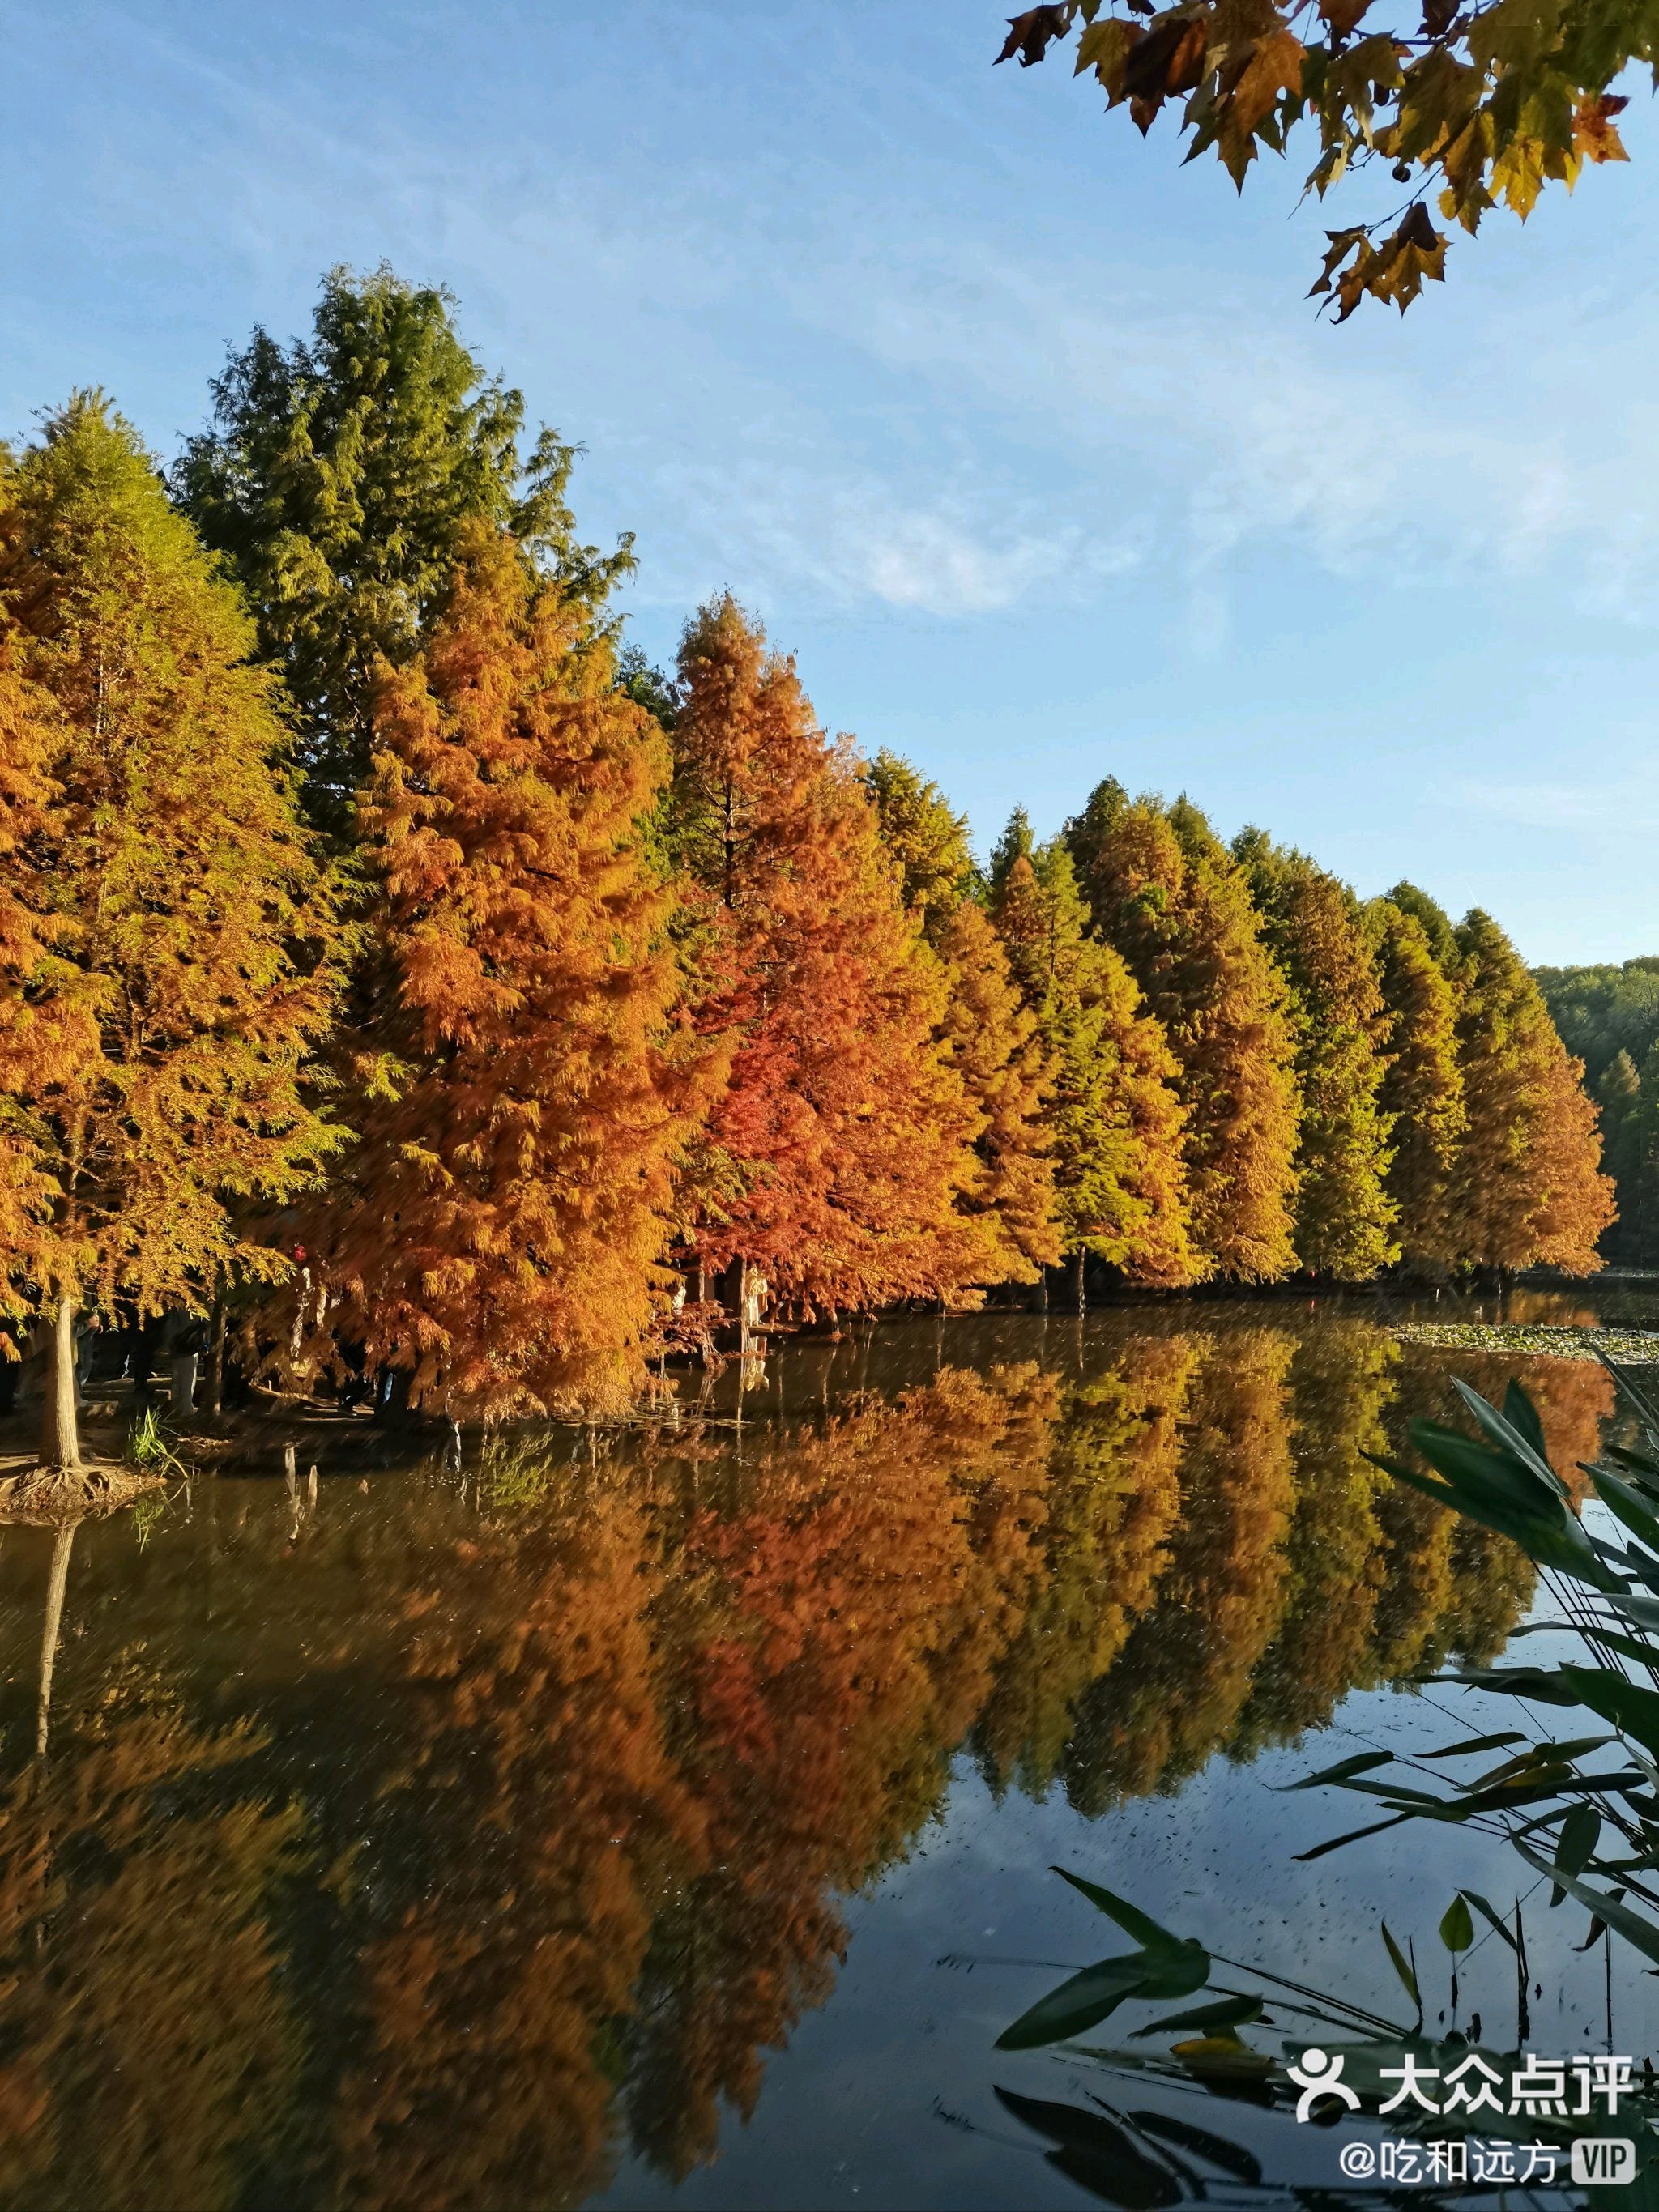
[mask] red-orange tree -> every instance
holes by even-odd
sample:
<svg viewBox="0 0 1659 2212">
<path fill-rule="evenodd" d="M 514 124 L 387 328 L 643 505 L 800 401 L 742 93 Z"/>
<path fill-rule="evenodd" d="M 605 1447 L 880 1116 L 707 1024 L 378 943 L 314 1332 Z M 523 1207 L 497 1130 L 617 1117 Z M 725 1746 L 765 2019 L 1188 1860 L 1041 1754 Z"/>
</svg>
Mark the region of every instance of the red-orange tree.
<svg viewBox="0 0 1659 2212">
<path fill-rule="evenodd" d="M 678 978 L 665 930 L 669 895 L 643 848 L 641 823 L 657 799 L 668 765 L 656 726 L 615 686 L 612 648 L 584 606 L 532 568 L 511 538 L 480 530 L 422 653 L 410 668 L 386 673 L 376 703 L 377 756 L 359 808 L 365 863 L 374 884 L 372 1006 L 359 1062 L 362 1141 L 328 1219 L 328 1270 L 344 1299 L 334 1325 L 362 1339 L 370 1359 L 410 1370 L 416 1397 L 453 1409 L 592 1409 L 617 1406 L 637 1387 L 653 1310 L 654 1267 L 666 1240 L 674 1158 L 691 1124 L 687 1073 L 672 1029 Z"/>
<path fill-rule="evenodd" d="M 102 400 L 73 401 L 0 483 L 0 1313 L 43 1310 L 52 1317 L 55 1379 L 47 1395 L 43 1458 L 59 1468 L 79 1464 L 72 1356 L 76 1313 L 201 1306 L 227 1276 L 279 1277 L 286 1261 L 247 1228 L 240 1200 L 282 1198 L 319 1176 L 335 1135 L 307 1100 L 301 1079 L 331 1009 L 330 953 L 338 937 L 330 885 L 298 824 L 284 729 L 270 678 L 248 663 L 252 629 L 184 520 L 170 509 L 150 456 Z"/>
<path fill-rule="evenodd" d="M 673 732 L 677 770 L 667 831 L 686 876 L 688 959 L 696 972 L 700 1026 L 731 1048 L 730 1077 L 710 1115 L 708 1158 L 690 1190 L 690 1245 L 704 1267 L 757 1264 L 784 1300 L 801 1311 L 840 1311 L 957 1293 L 965 1285 L 995 1279 L 994 1239 L 956 1205 L 978 1170 L 969 1147 L 975 1117 L 937 1030 L 945 1006 L 945 974 L 906 909 L 854 755 L 821 730 L 790 660 L 769 651 L 763 634 L 729 597 L 706 607 L 687 629 L 679 659 L 681 702 Z"/>
</svg>

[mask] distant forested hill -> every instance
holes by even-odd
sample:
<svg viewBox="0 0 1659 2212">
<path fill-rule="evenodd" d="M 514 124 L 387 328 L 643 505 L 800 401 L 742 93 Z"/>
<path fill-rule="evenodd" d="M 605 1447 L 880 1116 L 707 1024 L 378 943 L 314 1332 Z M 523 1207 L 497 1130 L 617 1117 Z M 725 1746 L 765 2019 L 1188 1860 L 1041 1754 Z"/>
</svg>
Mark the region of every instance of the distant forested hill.
<svg viewBox="0 0 1659 2212">
<path fill-rule="evenodd" d="M 1659 1038 L 1659 957 L 1641 957 L 1616 966 L 1540 967 L 1533 970 L 1558 1030 L 1571 1053 L 1584 1060 L 1588 1081 L 1593 1088 L 1620 1050 L 1627 1053 L 1638 1071 Z"/>
<path fill-rule="evenodd" d="M 1585 1082 L 1601 1108 L 1604 1167 L 1615 1177 L 1620 1218 L 1603 1243 L 1608 1255 L 1631 1262 L 1659 1265 L 1659 957 L 1642 957 L 1615 965 L 1538 968 L 1533 971 L 1564 1043 L 1585 1066 Z"/>
</svg>

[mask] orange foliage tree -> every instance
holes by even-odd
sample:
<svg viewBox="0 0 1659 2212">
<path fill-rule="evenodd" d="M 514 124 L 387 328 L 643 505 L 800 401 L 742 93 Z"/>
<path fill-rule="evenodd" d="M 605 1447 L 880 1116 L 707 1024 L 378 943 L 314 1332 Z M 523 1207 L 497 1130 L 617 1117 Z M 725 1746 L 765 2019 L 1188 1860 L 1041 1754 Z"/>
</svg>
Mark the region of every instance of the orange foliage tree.
<svg viewBox="0 0 1659 2212">
<path fill-rule="evenodd" d="M 730 1048 L 730 1075 L 709 1115 L 707 1154 L 690 1187 L 688 1243 L 703 1267 L 758 1266 L 785 1303 L 804 1313 L 848 1311 L 915 1297 L 954 1297 L 966 1285 L 995 1279 L 997 1237 L 957 1206 L 979 1171 L 969 1146 L 976 1118 L 939 1034 L 946 998 L 945 974 L 906 910 L 853 753 L 821 731 L 791 661 L 769 652 L 763 635 L 729 597 L 707 606 L 688 628 L 680 653 L 680 702 L 672 734 L 677 769 L 666 833 L 686 874 L 688 957 L 696 975 L 701 1028 Z"/>
<path fill-rule="evenodd" d="M 509 538 L 480 531 L 418 659 L 385 677 L 377 699 L 375 770 L 359 802 L 363 860 L 373 885 L 369 1018 L 356 1042 L 360 1142 L 317 1239 L 339 1300 L 331 1325 L 363 1340 L 370 1359 L 410 1371 L 414 1395 L 452 1409 L 595 1410 L 623 1403 L 640 1382 L 672 1200 L 672 1169 L 690 1129 L 696 1086 L 673 1024 L 679 978 L 665 934 L 669 896 L 644 847 L 641 825 L 667 775 L 656 726 L 615 686 L 612 649 L 582 603 L 535 571 Z"/>
<path fill-rule="evenodd" d="M 1583 1063 L 1569 1059 L 1535 983 L 1501 928 L 1485 913 L 1474 909 L 1456 933 L 1462 963 L 1457 1034 L 1468 1125 L 1454 1172 L 1450 1198 L 1454 1243 L 1461 1259 L 1478 1266 L 1510 1270 L 1544 1264 L 1575 1273 L 1592 1273 L 1601 1265 L 1596 1241 L 1616 1216 L 1613 1184 L 1601 1171 L 1596 1108 L 1582 1086 Z"/>
</svg>

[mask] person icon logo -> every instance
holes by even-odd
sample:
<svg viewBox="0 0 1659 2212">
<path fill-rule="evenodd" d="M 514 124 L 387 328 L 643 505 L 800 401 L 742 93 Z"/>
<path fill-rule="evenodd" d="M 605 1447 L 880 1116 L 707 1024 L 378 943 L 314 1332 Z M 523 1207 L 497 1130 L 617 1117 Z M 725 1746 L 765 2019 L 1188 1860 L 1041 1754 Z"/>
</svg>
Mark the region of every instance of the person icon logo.
<svg viewBox="0 0 1659 2212">
<path fill-rule="evenodd" d="M 1358 2110 L 1362 2100 L 1357 2092 L 1340 2079 L 1344 2063 L 1340 2055 L 1329 2056 L 1321 2049 L 1312 2048 L 1302 2052 L 1301 2065 L 1287 2068 L 1288 2077 L 1301 2087 L 1295 2116 L 1298 2124 L 1309 2121 L 1316 2101 L 1324 2097 L 1335 2098 L 1349 2111 Z"/>
</svg>

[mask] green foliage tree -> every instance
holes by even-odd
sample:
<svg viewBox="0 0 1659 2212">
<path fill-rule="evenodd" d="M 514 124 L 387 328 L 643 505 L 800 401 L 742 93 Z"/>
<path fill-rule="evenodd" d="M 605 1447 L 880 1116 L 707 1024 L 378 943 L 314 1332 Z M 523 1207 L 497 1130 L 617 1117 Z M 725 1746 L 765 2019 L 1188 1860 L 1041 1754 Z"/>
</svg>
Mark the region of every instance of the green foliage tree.
<svg viewBox="0 0 1659 2212">
<path fill-rule="evenodd" d="M 1540 967 L 1533 971 L 1567 1051 L 1584 1061 L 1589 1083 L 1595 1086 L 1610 1061 L 1624 1050 L 1638 1069 L 1659 1036 L 1659 958 L 1644 956 L 1617 966 Z"/>
<path fill-rule="evenodd" d="M 1659 1249 L 1659 1041 L 1656 1041 L 1640 1066 L 1638 1098 L 1626 1139 L 1631 1211 L 1623 1249 L 1643 1265 L 1650 1264 Z"/>
<path fill-rule="evenodd" d="M 1246 830 L 1235 842 L 1234 854 L 1247 871 L 1267 943 L 1290 983 L 1296 1032 L 1296 1072 L 1302 1104 L 1297 1157 L 1296 1249 L 1303 1269 L 1314 1275 L 1353 1281 L 1369 1279 L 1399 1256 L 1395 1231 L 1399 1209 L 1387 1192 L 1392 1123 L 1378 1103 L 1384 1066 L 1377 1046 L 1385 1012 L 1376 962 L 1358 901 L 1349 889 L 1302 854 L 1274 846 L 1260 830 Z"/>
<path fill-rule="evenodd" d="M 1036 64 L 1081 21 L 1075 69 L 1093 75 L 1114 107 L 1125 104 L 1144 135 L 1166 99 L 1185 98 L 1179 131 L 1191 141 L 1187 159 L 1213 150 L 1240 190 L 1260 149 L 1283 155 L 1297 132 L 1319 146 L 1306 187 L 1322 198 L 1349 176 L 1382 161 L 1394 179 L 1384 215 L 1331 231 L 1322 270 L 1312 287 L 1344 320 L 1366 295 L 1407 308 L 1426 280 L 1443 281 L 1449 237 L 1436 229 L 1429 207 L 1474 235 L 1484 215 L 1500 204 L 1524 221 L 1547 181 L 1571 187 L 1585 164 L 1626 160 L 1614 119 L 1628 101 L 1611 88 L 1633 62 L 1659 70 L 1659 27 L 1646 7 L 1610 9 L 1590 0 L 1553 0 L 1540 7 L 1497 0 L 1462 9 L 1428 0 L 1421 16 L 1373 14 L 1370 0 L 1319 0 L 1315 12 L 1268 0 L 1128 0 L 1128 14 L 1105 13 L 1102 0 L 1050 0 L 1015 15 L 998 60 Z"/>
<path fill-rule="evenodd" d="M 1593 1090 L 1600 1111 L 1605 1171 L 1613 1178 L 1620 1217 L 1614 1234 L 1620 1254 L 1634 1256 L 1639 1242 L 1642 1205 L 1640 1171 L 1644 1149 L 1642 1085 L 1629 1052 L 1622 1048 L 1603 1070 Z"/>
<path fill-rule="evenodd" d="M 523 396 L 485 373 L 459 337 L 447 291 L 410 284 L 384 266 L 367 276 L 337 267 L 325 278 L 310 338 L 284 346 L 260 328 L 213 383 L 213 427 L 188 442 L 173 475 L 173 491 L 209 545 L 224 555 L 256 616 L 259 653 L 277 666 L 296 708 L 309 804 L 316 818 L 337 833 L 349 830 L 351 798 L 370 768 L 373 699 L 380 665 L 406 665 L 417 649 L 423 623 L 447 592 L 469 524 L 481 522 L 511 534 L 574 595 L 596 604 L 632 558 L 627 540 L 609 557 L 578 543 L 565 495 L 576 450 L 546 428 L 522 452 Z"/>
<path fill-rule="evenodd" d="M 968 818 L 952 810 L 942 792 L 904 759 L 884 747 L 861 770 L 865 787 L 875 807 L 883 842 L 901 871 L 906 905 L 917 914 L 927 939 L 937 950 L 961 904 L 976 888 L 977 874 L 968 843 Z"/>
<path fill-rule="evenodd" d="M 1194 1244 L 1217 1273 L 1239 1280 L 1271 1279 L 1290 1273 L 1297 1263 L 1292 1225 L 1299 1105 L 1294 1072 L 1294 1042 L 1285 980 L 1262 940 L 1248 879 L 1195 808 L 1184 800 L 1171 808 L 1152 797 L 1131 803 L 1121 786 L 1109 778 L 1064 832 L 1098 934 L 1121 953 L 1176 1055 L 1178 1090 L 1188 1115 L 1187 1159 Z"/>
<path fill-rule="evenodd" d="M 1193 1281 L 1201 1271 L 1188 1237 L 1181 1108 L 1174 1087 L 1176 1066 L 1160 1025 L 1145 1009 L 1133 978 L 1119 955 L 1091 933 L 1070 854 L 1058 840 L 1030 854 L 1016 849 L 1024 831 L 1016 823 L 1004 841 L 992 914 L 1028 1006 L 1035 1013 L 1048 1066 L 1048 1118 L 1061 1247 L 1074 1262 L 1080 1296 L 1085 1255 L 1091 1254 L 1136 1281 L 1176 1285 Z"/>
<path fill-rule="evenodd" d="M 1455 928 L 1445 910 L 1425 892 L 1403 878 L 1386 896 L 1389 902 L 1401 912 L 1413 916 L 1420 924 L 1434 959 L 1449 977 L 1455 980 L 1462 961 Z"/>
<path fill-rule="evenodd" d="M 1449 1212 L 1449 1182 L 1468 1123 L 1457 1046 L 1455 990 L 1419 915 L 1387 900 L 1374 902 L 1370 915 L 1388 1027 L 1378 1103 L 1391 1120 L 1394 1152 L 1386 1182 L 1389 1196 L 1398 1210 L 1398 1237 L 1405 1265 L 1413 1272 L 1444 1271 L 1458 1260 Z"/>
<path fill-rule="evenodd" d="M 332 887 L 298 820 L 287 732 L 271 677 L 249 664 L 251 624 L 185 519 L 169 506 L 153 459 L 100 398 L 82 396 L 47 422 L 43 435 L 0 480 L 0 1312 L 38 1301 L 55 1324 L 42 1457 L 64 1469 L 79 1466 L 73 1335 L 78 1311 L 199 1310 L 226 1279 L 281 1277 L 286 1260 L 249 1222 L 244 1200 L 280 1200 L 317 1179 L 340 1139 L 307 1091 L 307 1066 L 331 1019 L 340 933 Z"/>
</svg>

